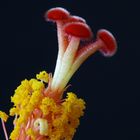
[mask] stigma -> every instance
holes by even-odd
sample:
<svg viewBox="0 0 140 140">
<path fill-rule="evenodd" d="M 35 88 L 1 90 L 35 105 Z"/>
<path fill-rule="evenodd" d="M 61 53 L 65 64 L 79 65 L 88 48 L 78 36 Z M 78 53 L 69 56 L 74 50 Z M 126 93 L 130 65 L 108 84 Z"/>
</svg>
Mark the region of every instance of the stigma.
<svg viewBox="0 0 140 140">
<path fill-rule="evenodd" d="M 62 95 L 68 83 L 72 76 L 86 59 L 97 51 L 100 51 L 105 57 L 109 57 L 113 56 L 116 52 L 117 48 L 117 44 L 115 39 L 114 37 L 108 30 L 104 29 L 100 29 L 97 33 L 97 37 L 95 40 L 92 30 L 83 18 L 73 15 L 70 14 L 66 9 L 58 7 L 49 10 L 45 13 L 45 17 L 46 21 L 51 21 L 55 23 L 56 23 L 57 28 L 58 44 L 58 53 L 55 70 L 54 73 L 51 83 L 50 88 L 53 93 L 57 94 L 61 98 Z M 81 42 L 87 42 L 82 44 Z M 87 45 L 82 45 L 85 44 Z"/>
</svg>

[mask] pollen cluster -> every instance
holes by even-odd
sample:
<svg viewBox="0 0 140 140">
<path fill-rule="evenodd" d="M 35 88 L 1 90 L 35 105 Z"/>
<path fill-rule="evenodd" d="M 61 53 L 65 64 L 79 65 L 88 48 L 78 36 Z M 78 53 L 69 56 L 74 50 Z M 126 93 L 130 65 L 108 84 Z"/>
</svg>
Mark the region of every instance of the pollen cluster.
<svg viewBox="0 0 140 140">
<path fill-rule="evenodd" d="M 6 122 L 8 118 L 8 115 L 4 112 L 0 111 L 0 118 L 4 121 Z"/>
<path fill-rule="evenodd" d="M 10 114 L 11 116 L 15 116 L 14 125 L 14 129 L 10 136 L 10 140 L 17 140 L 17 136 L 19 140 L 29 138 L 32 140 L 38 140 L 41 136 L 43 140 L 61 140 L 59 139 L 71 140 L 79 124 L 79 118 L 83 115 L 83 111 L 85 108 L 85 103 L 82 99 L 78 99 L 76 95 L 73 93 L 67 93 L 67 98 L 59 101 L 60 102 L 56 102 L 53 98 L 46 96 L 45 97 L 44 91 L 47 84 L 42 82 L 42 79 L 36 80 L 38 79 L 34 79 L 28 80 L 26 79 L 22 81 L 20 87 L 19 85 L 15 91 L 15 93 L 11 98 L 11 100 L 14 104 L 13 108 L 10 109 Z M 37 74 L 37 78 L 40 77 L 45 78 L 43 77 L 42 76 L 42 72 L 39 74 Z M 45 75 L 46 76 L 47 72 Z"/>
</svg>

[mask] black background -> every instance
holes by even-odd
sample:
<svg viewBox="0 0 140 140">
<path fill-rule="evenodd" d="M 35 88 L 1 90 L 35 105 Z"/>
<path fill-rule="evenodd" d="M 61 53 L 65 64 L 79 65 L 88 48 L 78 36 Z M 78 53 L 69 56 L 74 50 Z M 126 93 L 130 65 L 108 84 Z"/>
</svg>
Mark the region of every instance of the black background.
<svg viewBox="0 0 140 140">
<path fill-rule="evenodd" d="M 73 85 L 67 90 L 77 93 L 78 97 L 84 98 L 88 107 L 85 112 L 85 116 L 81 119 L 81 123 L 73 140 L 83 140 L 87 139 L 100 140 L 140 140 L 140 97 L 139 66 L 140 64 L 139 59 L 140 43 L 139 45 L 140 37 L 140 5 L 138 1 L 116 0 L 113 1 L 101 0 L 92 1 L 88 0 L 10 0 L 0 1 L 0 109 L 4 110 L 8 113 L 9 108 L 11 107 L 10 100 L 10 96 L 14 94 L 14 90 L 20 83 L 20 81 L 26 78 L 29 79 L 36 76 L 34 75 L 42 70 L 46 70 L 49 72 L 53 72 L 54 70 L 57 52 L 57 44 L 56 29 L 54 24 L 45 22 L 44 17 L 43 18 L 45 11 L 53 7 L 61 6 L 65 8 L 75 15 L 81 16 L 86 19 L 87 22 L 91 27 L 95 35 L 98 30 L 102 28 L 105 28 L 111 31 L 115 36 L 118 43 L 118 51 L 116 55 L 111 58 L 105 58 L 98 52 L 87 60 L 73 77 L 69 83 Z M 11 118 L 6 125 L 9 134 L 12 128 Z M 0 136 L 1 140 L 4 140 L 2 130 L 0 127 Z"/>
</svg>

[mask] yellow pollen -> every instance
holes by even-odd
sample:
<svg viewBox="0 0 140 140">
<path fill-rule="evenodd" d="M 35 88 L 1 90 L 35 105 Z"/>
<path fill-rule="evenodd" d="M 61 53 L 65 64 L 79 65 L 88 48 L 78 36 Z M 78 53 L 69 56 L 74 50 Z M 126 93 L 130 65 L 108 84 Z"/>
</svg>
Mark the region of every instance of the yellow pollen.
<svg viewBox="0 0 140 140">
<path fill-rule="evenodd" d="M 0 118 L 4 121 L 6 122 L 8 118 L 8 116 L 5 112 L 1 111 L 0 112 Z"/>
</svg>

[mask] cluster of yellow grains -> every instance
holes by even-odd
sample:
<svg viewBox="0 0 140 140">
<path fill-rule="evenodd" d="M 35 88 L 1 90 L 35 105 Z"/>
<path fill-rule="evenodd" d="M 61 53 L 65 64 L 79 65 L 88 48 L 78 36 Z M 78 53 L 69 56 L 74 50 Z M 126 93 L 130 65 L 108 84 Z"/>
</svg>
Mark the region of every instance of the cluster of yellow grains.
<svg viewBox="0 0 140 140">
<path fill-rule="evenodd" d="M 5 112 L 1 111 L 0 112 L 0 118 L 4 121 L 6 122 L 8 118 L 8 116 Z"/>
<path fill-rule="evenodd" d="M 42 101 L 41 105 L 40 106 L 41 111 L 43 112 L 44 116 L 50 115 L 51 113 L 51 123 L 49 124 L 49 128 L 47 132 L 47 136 L 51 139 L 49 140 L 59 140 L 61 139 L 72 140 L 72 138 L 79 124 L 79 119 L 83 114 L 84 113 L 83 111 L 85 108 L 85 103 L 82 99 L 78 99 L 76 95 L 73 93 L 67 93 L 67 97 L 64 102 L 60 104 L 56 104 L 54 100 L 48 97 L 45 97 Z"/>
<path fill-rule="evenodd" d="M 11 100 L 14 104 L 13 108 L 10 109 L 10 114 L 11 116 L 15 116 L 15 120 L 14 121 L 15 125 L 14 129 L 11 134 L 10 137 L 11 140 L 16 140 L 17 138 L 20 134 L 21 126 L 24 127 L 28 124 L 27 123 L 28 119 L 31 115 L 35 108 L 38 108 L 42 113 L 43 114 L 42 119 L 46 119 L 48 123 L 48 128 L 44 134 L 44 138 L 47 140 L 58 140 L 62 139 L 71 140 L 79 124 L 79 117 L 83 115 L 83 111 L 85 108 L 85 103 L 82 99 L 78 99 L 76 95 L 73 93 L 68 93 L 66 99 L 59 103 L 57 103 L 52 99 L 54 98 L 47 97 L 42 94 L 45 88 L 46 88 L 44 83 L 42 82 L 48 82 L 48 74 L 44 71 L 36 75 L 37 79 L 26 80 L 22 81 L 20 87 L 19 85 L 15 91 L 15 93 L 11 98 Z M 36 139 L 36 134 L 33 130 L 33 128 L 28 128 L 26 131 L 26 135 L 31 136 L 32 140 Z"/>
</svg>

